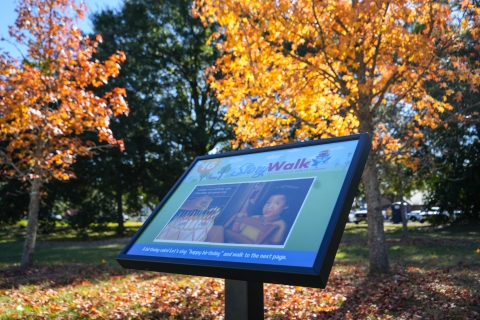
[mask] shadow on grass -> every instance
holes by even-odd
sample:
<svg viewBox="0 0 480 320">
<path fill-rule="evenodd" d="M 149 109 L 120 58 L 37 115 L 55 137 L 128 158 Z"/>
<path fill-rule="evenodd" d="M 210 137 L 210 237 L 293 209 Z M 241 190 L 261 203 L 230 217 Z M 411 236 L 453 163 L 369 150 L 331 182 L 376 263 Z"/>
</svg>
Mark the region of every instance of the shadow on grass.
<svg viewBox="0 0 480 320">
<path fill-rule="evenodd" d="M 473 244 L 461 246 L 462 245 L 437 245 L 431 246 L 427 244 L 423 246 L 419 245 L 391 244 L 388 249 L 389 260 L 391 264 L 399 264 L 410 267 L 425 268 L 447 268 L 464 263 L 471 265 L 480 265 L 480 255 L 476 251 L 480 246 Z M 369 251 L 367 246 L 341 246 L 337 253 L 336 259 L 344 263 L 357 263 L 360 261 L 368 261 L 369 257 Z"/>
<path fill-rule="evenodd" d="M 81 263 L 107 263 L 113 265 L 117 265 L 115 258 L 129 240 L 125 238 L 113 238 L 108 240 L 86 241 L 40 241 L 36 244 L 34 259 L 34 264 Z M 0 244 L 0 251 L 3 253 L 0 261 L 0 267 L 16 265 L 20 262 L 23 248 L 23 243 L 17 241 L 16 243 Z"/>
<path fill-rule="evenodd" d="M 23 285 L 34 285 L 44 289 L 52 289 L 77 283 L 80 284 L 86 281 L 93 282 L 108 280 L 112 277 L 131 273 L 131 271 L 116 268 L 106 264 L 73 264 L 64 264 L 38 265 L 30 267 L 24 267 L 14 266 L 0 269 L 0 289 L 6 289 L 17 288 Z"/>
<path fill-rule="evenodd" d="M 131 272 L 121 268 L 115 259 L 128 240 L 124 238 L 119 238 L 110 240 L 94 241 L 38 241 L 35 251 L 34 266 L 22 269 L 19 264 L 24 244 L 18 242 L 0 244 L 0 251 L 2 255 L 0 262 L 0 288 L 9 288 L 29 284 L 38 284 L 44 287 L 57 287 L 85 280 L 103 280 L 109 277 L 124 274 Z"/>
<path fill-rule="evenodd" d="M 368 318 L 383 318 L 387 317 L 411 319 L 415 318 L 428 319 L 478 319 L 480 315 L 480 306 L 478 302 L 480 298 L 480 284 L 478 280 L 480 273 L 480 265 L 456 264 L 452 268 L 440 269 L 422 269 L 398 265 L 394 266 L 391 274 L 379 275 L 374 277 L 366 275 L 367 267 L 361 267 L 363 273 L 360 280 L 355 284 L 350 292 L 346 292 L 346 299 L 339 308 L 333 311 L 325 311 L 317 313 L 315 318 L 323 319 Z M 333 291 L 345 291 L 342 287 L 334 285 Z M 332 287 L 327 287 L 327 290 L 332 290 Z"/>
<path fill-rule="evenodd" d="M 389 259 L 392 264 L 401 263 L 408 266 L 421 268 L 424 267 L 433 268 L 453 266 L 459 263 L 476 264 L 480 263 L 480 256 L 477 250 L 480 249 L 480 229 L 475 226 L 450 226 L 442 227 L 422 226 L 413 228 L 410 228 L 408 237 L 403 237 L 401 227 L 386 232 L 386 237 Z M 342 239 L 336 258 L 339 262 L 349 262 L 368 261 L 369 253 L 366 231 L 367 225 L 363 226 L 351 226 L 347 228 Z"/>
</svg>

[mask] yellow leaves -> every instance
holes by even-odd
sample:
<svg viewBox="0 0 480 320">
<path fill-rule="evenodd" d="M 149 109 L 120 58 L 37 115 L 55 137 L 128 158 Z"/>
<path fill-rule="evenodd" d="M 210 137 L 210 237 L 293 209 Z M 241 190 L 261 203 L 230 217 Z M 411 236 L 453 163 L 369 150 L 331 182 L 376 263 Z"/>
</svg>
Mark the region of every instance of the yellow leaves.
<svg viewBox="0 0 480 320">
<path fill-rule="evenodd" d="M 92 81 L 92 85 L 95 87 L 101 87 L 99 86 L 103 85 L 102 81 L 96 80 L 98 79 L 93 79 Z"/>
<path fill-rule="evenodd" d="M 386 4 L 374 2 L 360 3 L 355 8 L 348 2 L 328 1 L 316 2 L 316 16 L 312 14 L 311 3 L 302 0 L 293 2 L 284 0 L 272 2 L 243 0 L 221 3 L 211 0 L 199 0 L 197 13 L 204 22 L 217 21 L 220 25 L 221 47 L 224 52 L 235 52 L 235 58 L 228 54 L 218 60 L 213 72 L 221 72 L 226 76 L 220 80 L 209 78 L 220 102 L 228 108 L 227 121 L 236 124 L 237 142 L 264 143 L 283 141 L 285 134 L 295 125 L 296 139 L 312 136 L 321 136 L 327 132 L 336 135 L 353 133 L 363 119 L 358 119 L 354 116 L 360 105 L 370 105 L 381 99 L 387 106 L 388 100 L 381 94 L 385 91 L 388 96 L 405 96 L 403 103 L 411 105 L 413 110 L 428 113 L 427 117 L 415 116 L 418 124 L 435 126 L 438 121 L 436 114 L 450 108 L 447 102 L 450 96 L 459 99 L 453 90 L 447 90 L 444 101 L 433 101 L 423 90 L 424 80 L 439 81 L 441 88 L 448 89 L 447 82 L 459 79 L 469 80 L 474 79 L 466 73 L 445 69 L 435 52 L 436 38 L 426 36 L 428 31 L 413 33 L 397 21 L 414 22 L 427 25 L 434 24 L 445 41 L 457 41 L 441 33 L 449 20 L 449 7 L 441 3 L 420 2 L 413 5 L 400 1 L 392 1 L 386 11 Z M 256 15 L 255 22 L 249 20 L 245 13 L 254 10 Z M 291 43 L 288 50 L 281 45 L 286 42 Z M 306 47 L 313 52 L 299 52 Z M 322 35 L 317 29 L 319 23 L 322 27 Z M 463 66 L 463 62 L 457 65 L 457 69 Z M 256 97 L 254 101 L 244 97 Z M 288 51 L 289 55 L 284 54 L 283 49 Z"/>
<path fill-rule="evenodd" d="M 59 305 L 54 303 L 49 305 L 50 313 L 54 314 L 62 310 L 62 307 Z"/>
<path fill-rule="evenodd" d="M 384 150 L 385 152 L 390 151 L 394 151 L 400 146 L 399 141 L 398 139 L 393 139 L 392 137 L 388 136 L 387 137 L 385 145 L 385 149 Z"/>
<path fill-rule="evenodd" d="M 378 129 L 381 131 L 386 133 L 388 131 L 384 123 L 381 123 L 377 125 Z"/>
<path fill-rule="evenodd" d="M 458 74 L 458 79 L 461 81 L 466 81 L 468 78 L 467 74 L 466 74 L 462 72 L 463 73 Z"/>
<path fill-rule="evenodd" d="M 402 64 L 398 69 L 399 72 L 401 73 L 405 71 L 406 69 L 406 64 Z"/>
<path fill-rule="evenodd" d="M 413 133 L 413 138 L 416 139 L 420 139 L 424 136 L 423 135 L 422 133 L 415 133 L 414 135 Z"/>
</svg>

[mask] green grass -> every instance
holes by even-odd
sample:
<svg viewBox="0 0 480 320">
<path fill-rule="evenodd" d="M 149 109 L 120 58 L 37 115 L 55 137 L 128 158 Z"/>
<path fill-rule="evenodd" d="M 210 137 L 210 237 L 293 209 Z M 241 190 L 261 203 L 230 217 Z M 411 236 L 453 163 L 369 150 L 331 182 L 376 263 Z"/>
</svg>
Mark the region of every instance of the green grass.
<svg viewBox="0 0 480 320">
<path fill-rule="evenodd" d="M 106 230 L 102 231 L 95 231 L 89 230 L 86 235 L 79 236 L 79 234 L 68 227 L 67 223 L 61 222 L 57 222 L 55 227 L 53 230 L 46 232 L 41 229 L 39 229 L 37 236 L 37 241 L 67 241 L 103 239 L 107 239 L 116 237 L 116 232 L 117 224 L 111 223 L 106 226 Z M 27 221 L 23 220 L 12 226 L 6 226 L 0 227 L 0 244 L 23 241 L 25 237 L 25 233 Z M 124 224 L 126 237 L 131 237 L 139 228 L 142 224 L 141 222 L 127 221 Z"/>
<path fill-rule="evenodd" d="M 53 264 L 76 263 L 107 263 L 111 265 L 117 265 L 115 258 L 128 241 L 122 239 L 117 240 L 92 241 L 74 242 L 64 242 L 38 243 L 35 249 L 35 264 L 43 264 L 48 265 Z M 0 267 L 18 265 L 20 261 L 23 248 L 23 243 L 18 243 L 0 244 L 0 250 L 2 253 L 0 260 Z"/>
<path fill-rule="evenodd" d="M 476 226 L 451 226 L 435 227 L 427 224 L 409 223 L 408 228 L 408 236 L 404 238 L 401 224 L 393 224 L 386 222 L 385 231 L 387 241 L 389 261 L 393 264 L 401 264 L 416 267 L 445 267 L 452 266 L 462 263 L 471 264 L 480 263 L 480 254 L 476 252 L 480 247 L 480 228 Z M 367 243 L 368 227 L 366 223 L 357 225 L 347 224 L 342 241 L 336 257 L 338 261 L 350 262 L 367 261 L 369 255 Z"/>
<path fill-rule="evenodd" d="M 473 227 L 435 227 L 418 223 L 409 223 L 408 238 L 403 238 L 402 225 L 386 223 L 385 228 L 390 262 L 406 264 L 415 267 L 428 265 L 445 267 L 461 263 L 474 263 L 479 260 L 479 255 L 476 251 L 479 247 L 480 231 Z M 35 253 L 35 263 L 45 265 L 68 263 L 100 263 L 104 261 L 113 266 L 117 265 L 115 258 L 130 238 L 141 226 L 141 222 L 125 222 L 127 236 L 121 239 L 115 236 L 116 224 L 110 224 L 105 232 L 90 232 L 87 238 L 78 239 L 76 233 L 60 222 L 52 233 L 46 234 L 39 233 Z M 357 225 L 348 223 L 346 227 L 336 258 L 338 262 L 357 263 L 361 261 L 368 261 L 367 231 L 368 227 L 364 222 Z M 23 247 L 23 240 L 25 229 L 25 220 L 7 229 L 0 230 L 0 267 L 17 265 L 20 260 Z"/>
<path fill-rule="evenodd" d="M 127 221 L 125 224 L 125 232 L 126 236 L 122 238 L 116 237 L 116 224 L 109 224 L 107 230 L 103 232 L 89 232 L 86 237 L 79 238 L 77 233 L 68 228 L 66 224 L 62 223 L 58 223 L 55 229 L 48 234 L 39 232 L 37 236 L 34 263 L 49 265 L 53 264 L 76 263 L 106 263 L 114 266 L 118 265 L 115 258 L 127 242 L 140 227 L 142 223 L 138 222 Z M 14 266 L 19 264 L 23 248 L 23 243 L 25 235 L 26 221 L 21 221 L 15 225 L 0 230 L 0 267 Z"/>
</svg>

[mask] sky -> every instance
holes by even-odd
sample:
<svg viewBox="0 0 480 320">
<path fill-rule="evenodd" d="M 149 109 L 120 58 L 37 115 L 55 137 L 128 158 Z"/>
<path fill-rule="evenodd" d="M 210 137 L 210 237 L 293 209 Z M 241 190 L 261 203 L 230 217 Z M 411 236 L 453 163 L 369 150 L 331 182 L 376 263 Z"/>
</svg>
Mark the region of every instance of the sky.
<svg viewBox="0 0 480 320">
<path fill-rule="evenodd" d="M 16 19 L 16 14 L 15 10 L 18 0 L 0 0 L 0 38 L 9 38 L 8 32 L 9 26 L 13 25 Z M 87 7 L 87 11 L 85 19 L 81 22 L 78 25 L 82 31 L 89 33 L 93 31 L 89 17 L 91 13 L 107 8 L 115 8 L 119 7 L 123 0 L 85 0 Z M 18 57 L 19 55 L 18 50 L 12 45 L 1 40 L 0 44 L 0 48 L 8 52 L 13 56 Z M 76 1 L 79 3 L 79 0 Z"/>
</svg>

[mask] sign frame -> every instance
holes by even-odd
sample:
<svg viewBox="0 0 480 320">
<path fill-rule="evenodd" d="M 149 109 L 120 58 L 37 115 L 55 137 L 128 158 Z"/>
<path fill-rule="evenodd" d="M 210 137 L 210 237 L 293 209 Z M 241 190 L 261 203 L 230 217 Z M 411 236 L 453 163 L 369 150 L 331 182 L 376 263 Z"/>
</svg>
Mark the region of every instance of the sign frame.
<svg viewBox="0 0 480 320">
<path fill-rule="evenodd" d="M 212 277 L 253 282 L 270 283 L 320 288 L 325 288 L 348 218 L 349 213 L 371 148 L 371 142 L 368 134 L 364 133 L 347 136 L 287 144 L 262 148 L 243 150 L 197 157 L 190 165 L 144 223 L 118 255 L 116 259 L 123 268 L 141 270 Z M 129 250 L 135 243 L 192 170 L 200 161 L 244 155 L 249 155 L 267 152 L 314 146 L 319 146 L 350 141 L 358 141 L 351 160 L 327 225 L 312 267 L 278 265 L 255 263 L 235 262 L 182 258 L 127 254 Z"/>
</svg>

